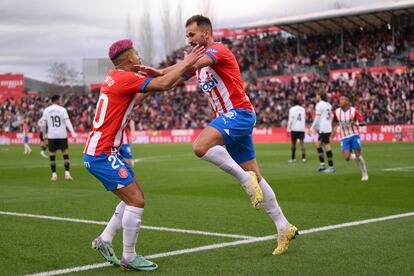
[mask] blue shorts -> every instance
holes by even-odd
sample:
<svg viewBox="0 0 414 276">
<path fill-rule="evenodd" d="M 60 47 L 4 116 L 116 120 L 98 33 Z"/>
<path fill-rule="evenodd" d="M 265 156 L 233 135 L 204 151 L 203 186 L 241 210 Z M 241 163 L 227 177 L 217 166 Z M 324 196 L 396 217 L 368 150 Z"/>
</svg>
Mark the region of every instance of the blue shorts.
<svg viewBox="0 0 414 276">
<path fill-rule="evenodd" d="M 128 159 L 132 159 L 133 157 L 131 148 L 129 144 L 123 144 L 119 149 L 119 153 L 123 158 Z"/>
<path fill-rule="evenodd" d="M 24 136 L 23 141 L 24 143 L 28 143 L 29 141 L 29 137 L 28 136 Z"/>
<path fill-rule="evenodd" d="M 343 152 L 347 151 L 356 150 L 361 150 L 361 143 L 359 135 L 355 135 L 350 137 L 342 139 L 341 144 L 342 150 Z"/>
<path fill-rule="evenodd" d="M 102 153 L 98 156 L 94 156 L 86 154 L 83 155 L 84 164 L 87 170 L 98 179 L 100 180 L 108 191 L 113 191 L 125 187 L 134 182 L 134 178 L 135 174 L 129 166 L 123 159 L 121 155 L 115 154 L 107 155 L 106 153 Z"/>
<path fill-rule="evenodd" d="M 222 135 L 224 140 L 224 144 L 231 157 L 239 164 L 251 160 L 255 159 L 255 151 L 252 138 L 253 129 L 256 123 L 256 115 L 254 112 L 250 112 L 245 109 L 232 109 L 228 112 L 221 115 L 209 124 L 209 126 L 213 127 L 219 131 Z"/>
</svg>

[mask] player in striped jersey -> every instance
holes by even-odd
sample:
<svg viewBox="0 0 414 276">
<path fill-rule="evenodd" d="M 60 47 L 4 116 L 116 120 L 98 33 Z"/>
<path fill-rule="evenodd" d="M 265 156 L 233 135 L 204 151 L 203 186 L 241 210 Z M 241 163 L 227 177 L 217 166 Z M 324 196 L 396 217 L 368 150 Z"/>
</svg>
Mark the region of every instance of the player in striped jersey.
<svg viewBox="0 0 414 276">
<path fill-rule="evenodd" d="M 192 68 L 195 62 L 203 56 L 205 51 L 203 47 L 197 47 L 173 70 L 164 76 L 155 78 L 151 78 L 138 73 L 137 65 L 141 64 L 141 60 L 131 40 L 125 39 L 113 43 L 109 50 L 109 56 L 116 69 L 109 72 L 101 88 L 93 124 L 84 151 L 83 159 L 86 169 L 93 175 L 102 182 L 106 189 L 114 193 L 121 201 L 117 206 L 114 213 L 103 232 L 92 241 L 92 246 L 109 262 L 117 266 L 121 265 L 128 269 L 151 271 L 159 268 L 156 264 L 136 254 L 135 247 L 141 223 L 141 219 L 144 209 L 144 195 L 131 167 L 127 164 L 119 154 L 118 150 L 122 142 L 123 130 L 126 126 L 128 117 L 135 104 L 141 103 L 147 96 L 149 91 L 164 91 L 172 88 L 183 73 Z M 113 252 L 112 241 L 114 236 L 119 229 L 123 229 L 123 254 L 120 261 Z"/>
<path fill-rule="evenodd" d="M 195 66 L 197 70 L 191 70 L 183 75 L 182 81 L 196 75 L 201 90 L 208 98 L 210 106 L 216 117 L 201 133 L 193 144 L 193 152 L 200 158 L 212 163 L 225 172 L 234 176 L 246 191 L 254 208 L 258 209 L 263 206 L 275 224 L 277 231 L 277 246 L 272 254 L 276 256 L 287 251 L 291 240 L 298 234 L 298 229 L 293 225 L 289 223 L 277 201 L 274 191 L 261 174 L 256 158 L 252 135 L 256 120 L 256 113 L 247 95 L 243 89 L 243 81 L 236 58 L 228 48 L 222 43 L 214 42 L 211 23 L 210 19 L 201 15 L 194 15 L 186 21 L 186 36 L 190 45 L 194 47 L 200 45 L 206 48 L 205 56 L 196 62 Z M 140 68 L 151 75 L 162 75 L 174 69 L 176 65 L 160 70 L 149 67 Z"/>
<path fill-rule="evenodd" d="M 360 140 L 358 126 L 363 124 L 362 121 L 362 117 L 358 111 L 354 107 L 350 106 L 350 102 L 348 96 L 341 96 L 339 100 L 340 107 L 335 110 L 334 115 L 334 122 L 337 122 L 339 126 L 341 135 L 341 142 L 342 152 L 345 159 L 348 162 L 351 158 L 351 152 L 354 151 L 357 163 L 360 170 L 361 170 L 362 176 L 361 181 L 368 181 L 368 174 L 366 166 L 365 161 L 361 154 L 361 142 Z"/>
</svg>

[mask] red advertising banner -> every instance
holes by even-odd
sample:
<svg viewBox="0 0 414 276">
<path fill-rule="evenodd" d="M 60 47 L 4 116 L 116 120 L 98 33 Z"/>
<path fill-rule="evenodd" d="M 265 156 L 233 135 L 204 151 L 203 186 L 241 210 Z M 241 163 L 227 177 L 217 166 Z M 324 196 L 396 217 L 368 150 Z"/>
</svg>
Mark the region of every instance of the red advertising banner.
<svg viewBox="0 0 414 276">
<path fill-rule="evenodd" d="M 24 78 L 23 74 L 0 74 L 0 93 L 23 93 L 24 89 Z"/>
<path fill-rule="evenodd" d="M 371 125 L 360 127 L 360 137 L 363 142 L 414 142 L 414 125 L 405 124 L 395 125 Z M 133 144 L 161 144 L 184 143 L 192 143 L 203 129 L 177 129 L 175 130 L 143 131 L 137 131 L 131 135 Z M 290 143 L 290 137 L 284 127 L 271 127 L 267 128 L 255 128 L 253 132 L 253 139 L 255 143 Z M 23 138 L 22 133 L 10 133 L 6 134 L 0 134 L 0 144 L 22 144 Z M 74 144 L 85 144 L 89 133 L 78 133 L 77 139 L 69 138 L 69 143 Z M 29 144 L 40 144 L 39 133 L 29 133 Z M 306 134 L 305 142 L 313 142 L 317 140 L 317 136 Z M 338 134 L 332 139 L 336 142 L 341 141 Z"/>
</svg>

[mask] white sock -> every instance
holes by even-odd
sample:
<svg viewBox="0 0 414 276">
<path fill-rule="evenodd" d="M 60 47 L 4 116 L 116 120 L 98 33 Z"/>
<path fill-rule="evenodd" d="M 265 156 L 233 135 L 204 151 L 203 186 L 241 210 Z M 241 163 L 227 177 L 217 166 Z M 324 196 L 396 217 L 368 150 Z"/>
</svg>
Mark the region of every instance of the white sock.
<svg viewBox="0 0 414 276">
<path fill-rule="evenodd" d="M 275 223 L 278 233 L 283 232 L 285 231 L 288 225 L 288 222 L 281 209 L 276 199 L 275 193 L 274 192 L 270 185 L 266 182 L 266 181 L 262 176 L 262 178 L 259 184 L 263 193 L 264 199 L 263 206 L 266 211 Z"/>
<path fill-rule="evenodd" d="M 141 217 L 143 213 L 144 209 L 127 205 L 124 210 L 124 214 L 122 219 L 123 237 L 123 256 L 127 261 L 131 261 L 136 257 L 135 246 L 140 228 L 141 221 Z"/>
<path fill-rule="evenodd" d="M 350 160 L 352 160 L 356 159 L 356 155 L 353 153 L 351 153 L 350 156 Z"/>
<path fill-rule="evenodd" d="M 356 159 L 358 166 L 359 167 L 362 174 L 363 175 L 368 175 L 366 166 L 365 161 L 362 156 L 361 154 L 360 156 L 356 158 Z"/>
<path fill-rule="evenodd" d="M 112 243 L 113 238 L 118 230 L 122 228 L 122 219 L 124 212 L 124 210 L 126 205 L 122 200 L 116 207 L 113 215 L 109 221 L 106 227 L 100 236 L 104 241 L 110 242 Z"/>
<path fill-rule="evenodd" d="M 237 178 L 240 183 L 243 184 L 249 181 L 251 177 L 249 173 L 243 170 L 232 158 L 225 148 L 222 146 L 217 145 L 209 149 L 205 155 L 201 158 L 210 162 L 214 164 L 224 171 L 232 175 Z"/>
</svg>

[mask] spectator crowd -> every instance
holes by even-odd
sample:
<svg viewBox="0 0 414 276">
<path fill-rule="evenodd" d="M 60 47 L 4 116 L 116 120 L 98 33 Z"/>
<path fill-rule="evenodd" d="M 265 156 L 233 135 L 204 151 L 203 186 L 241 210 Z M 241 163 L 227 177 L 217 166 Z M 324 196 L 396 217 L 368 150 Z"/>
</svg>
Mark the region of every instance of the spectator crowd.
<svg viewBox="0 0 414 276">
<path fill-rule="evenodd" d="M 390 123 L 414 123 L 414 71 L 397 74 L 390 71 L 377 74 L 370 72 L 363 72 L 359 75 L 335 79 L 317 73 L 310 78 L 294 78 L 288 81 L 277 82 L 273 81 L 259 81 L 255 84 L 246 83 L 245 89 L 257 112 L 257 126 L 286 126 L 288 111 L 294 98 L 298 99 L 306 109 L 310 121 L 316 102 L 316 93 L 320 90 L 326 91 L 333 106 L 337 106 L 339 95 L 344 94 L 350 96 L 354 105 L 362 112 L 367 123 L 383 124 Z M 242 72 L 259 72 L 255 75 L 268 75 L 293 74 L 297 67 L 307 68 L 315 67 L 322 68 L 326 65 L 350 65 L 365 67 L 371 61 L 383 61 L 389 58 L 396 58 L 414 46 L 414 28 L 406 27 L 395 30 L 393 39 L 391 30 L 385 26 L 382 30 L 369 31 L 359 30 L 352 33 L 344 33 L 343 46 L 337 35 L 332 35 L 301 37 L 299 44 L 296 38 L 285 33 L 266 33 L 237 37 L 232 40 L 224 39 L 223 41 L 235 55 Z M 203 93 L 188 91 L 184 85 L 165 93 L 154 93 L 134 112 L 133 117 L 137 130 L 204 128 L 212 118 L 206 97 Z M 33 132 L 37 131 L 37 122 L 41 118 L 44 108 L 51 103 L 48 97 L 37 96 L 18 99 L 8 99 L 0 103 L 0 132 L 19 131 L 24 121 L 29 124 L 29 131 Z M 80 94 L 65 96 L 63 104 L 67 109 L 76 131 L 88 131 L 93 121 L 98 92 Z M 189 50 L 187 46 L 173 52 L 161 63 L 160 67 L 170 66 L 183 59 L 184 52 Z"/>
<path fill-rule="evenodd" d="M 326 77 L 316 76 L 309 78 L 294 78 L 288 81 L 279 82 L 275 81 L 263 81 L 255 85 L 246 82 L 245 89 L 257 112 L 257 126 L 285 126 L 288 118 L 288 111 L 294 99 L 298 99 L 307 111 L 307 118 L 310 122 L 316 101 L 316 93 L 321 90 L 327 92 L 330 101 L 336 108 L 340 94 L 348 95 L 353 103 L 362 113 L 367 123 L 379 124 L 394 123 L 414 123 L 414 72 L 407 72 L 400 74 L 390 72 L 376 73 L 363 73 L 354 78 L 339 78 L 335 80 Z M 208 104 L 207 97 L 204 93 L 188 91 L 185 86 L 181 86 L 171 91 L 163 93 L 155 93 L 147 98 L 144 102 L 133 114 L 133 119 L 137 130 L 204 128 L 213 117 Z M 24 121 L 28 122 L 32 132 L 37 131 L 37 121 L 41 118 L 44 108 L 50 104 L 49 97 L 26 97 L 19 100 L 10 99 L 0 104 L 0 129 L 4 132 L 18 131 Z M 63 104 L 67 109 L 76 131 L 88 131 L 94 117 L 96 102 L 98 98 L 98 92 L 92 92 L 86 94 L 70 96 L 64 99 Z"/>
</svg>

